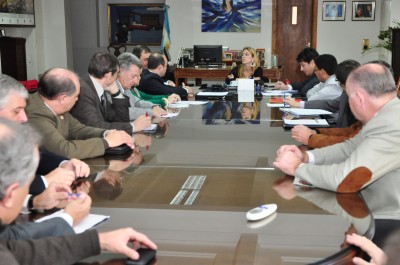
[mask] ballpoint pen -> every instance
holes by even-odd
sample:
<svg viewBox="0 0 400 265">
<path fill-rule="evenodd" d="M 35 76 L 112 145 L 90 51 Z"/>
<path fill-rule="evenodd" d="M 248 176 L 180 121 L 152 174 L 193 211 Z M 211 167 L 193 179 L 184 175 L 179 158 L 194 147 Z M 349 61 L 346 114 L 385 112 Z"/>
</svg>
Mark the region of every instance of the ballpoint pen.
<svg viewBox="0 0 400 265">
<path fill-rule="evenodd" d="M 146 145 L 146 149 L 148 152 L 149 148 L 149 145 Z M 145 116 L 148 117 L 148 112 L 146 110 Z"/>
</svg>

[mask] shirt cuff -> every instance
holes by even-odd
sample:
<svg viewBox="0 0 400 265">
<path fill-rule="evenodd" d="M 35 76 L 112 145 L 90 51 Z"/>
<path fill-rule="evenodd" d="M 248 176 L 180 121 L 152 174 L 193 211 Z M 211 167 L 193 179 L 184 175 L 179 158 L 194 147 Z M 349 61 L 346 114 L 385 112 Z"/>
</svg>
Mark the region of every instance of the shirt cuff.
<svg viewBox="0 0 400 265">
<path fill-rule="evenodd" d="M 41 176 L 43 175 L 40 176 L 42 180 L 45 187 L 46 188 L 47 188 L 49 184 L 48 183 L 46 178 L 44 177 L 46 176 Z"/>
<path fill-rule="evenodd" d="M 63 219 L 72 227 L 73 227 L 73 220 L 72 216 L 71 216 L 68 214 L 64 212 L 63 212 L 61 213 L 60 213 L 59 217 Z"/>
<path fill-rule="evenodd" d="M 300 108 L 304 108 L 305 104 L 305 101 L 300 101 L 299 104 L 300 102 L 299 106 Z"/>
<path fill-rule="evenodd" d="M 293 90 L 293 87 L 291 85 L 287 85 L 288 89 L 286 90 Z"/>
<path fill-rule="evenodd" d="M 308 156 L 308 163 L 310 164 L 314 164 L 315 162 L 315 158 L 312 152 L 308 151 L 306 151 L 306 152 Z"/>
<path fill-rule="evenodd" d="M 20 214 L 29 214 L 30 212 L 28 208 L 28 203 L 29 199 L 32 195 L 31 194 L 27 194 L 23 202 L 23 204 L 20 212 L 22 213 Z"/>
</svg>

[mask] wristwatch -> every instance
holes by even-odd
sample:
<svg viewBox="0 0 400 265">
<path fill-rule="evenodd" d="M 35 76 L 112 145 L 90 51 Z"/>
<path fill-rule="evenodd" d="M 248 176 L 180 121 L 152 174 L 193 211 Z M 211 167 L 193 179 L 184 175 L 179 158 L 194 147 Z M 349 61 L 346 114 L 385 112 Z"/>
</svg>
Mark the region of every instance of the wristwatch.
<svg viewBox="0 0 400 265">
<path fill-rule="evenodd" d="M 33 204 L 33 199 L 36 197 L 33 195 L 29 197 L 27 205 L 28 210 L 35 210 Z"/>
<path fill-rule="evenodd" d="M 119 90 L 115 93 L 110 95 L 113 97 L 116 97 L 121 94 L 121 91 Z"/>
</svg>

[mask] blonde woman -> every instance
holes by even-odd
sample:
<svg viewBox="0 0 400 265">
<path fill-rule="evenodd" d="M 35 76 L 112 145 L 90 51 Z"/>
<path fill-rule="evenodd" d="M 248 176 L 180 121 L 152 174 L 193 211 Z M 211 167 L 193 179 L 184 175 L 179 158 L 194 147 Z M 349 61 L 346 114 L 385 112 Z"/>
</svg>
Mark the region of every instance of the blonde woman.
<svg viewBox="0 0 400 265">
<path fill-rule="evenodd" d="M 242 63 L 238 66 L 234 67 L 231 71 L 231 72 L 227 77 L 225 81 L 228 85 L 231 81 L 238 79 L 236 78 L 248 78 L 256 80 L 261 80 L 263 77 L 263 70 L 260 66 L 259 58 L 258 57 L 255 49 L 250 47 L 245 47 L 242 51 Z"/>
</svg>

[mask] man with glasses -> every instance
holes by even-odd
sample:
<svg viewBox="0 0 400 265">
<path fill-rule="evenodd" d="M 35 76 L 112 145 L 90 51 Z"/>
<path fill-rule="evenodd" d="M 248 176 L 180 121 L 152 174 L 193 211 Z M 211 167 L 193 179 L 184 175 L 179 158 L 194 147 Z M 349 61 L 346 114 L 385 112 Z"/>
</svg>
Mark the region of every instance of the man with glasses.
<svg viewBox="0 0 400 265">
<path fill-rule="evenodd" d="M 298 54 L 296 60 L 300 66 L 300 70 L 306 74 L 307 79 L 302 82 L 298 82 L 291 84 L 286 84 L 280 81 L 276 84 L 275 88 L 282 90 L 297 90 L 300 97 L 306 97 L 306 92 L 319 83 L 319 81 L 314 73 L 315 64 L 314 59 L 319 56 L 318 52 L 314 48 L 306 47 Z"/>
<path fill-rule="evenodd" d="M 78 100 L 75 105 L 71 110 L 71 114 L 82 123 L 89 126 L 106 129 L 115 129 L 124 130 L 130 134 L 141 131 L 151 125 L 150 117 L 143 115 L 137 118 L 134 122 L 130 122 L 129 113 L 129 106 L 130 108 L 129 98 L 123 95 L 115 82 L 119 75 L 119 66 L 118 59 L 114 56 L 105 52 L 99 52 L 94 55 L 89 63 L 88 72 L 84 77 L 80 79 L 81 91 Z"/>
</svg>

